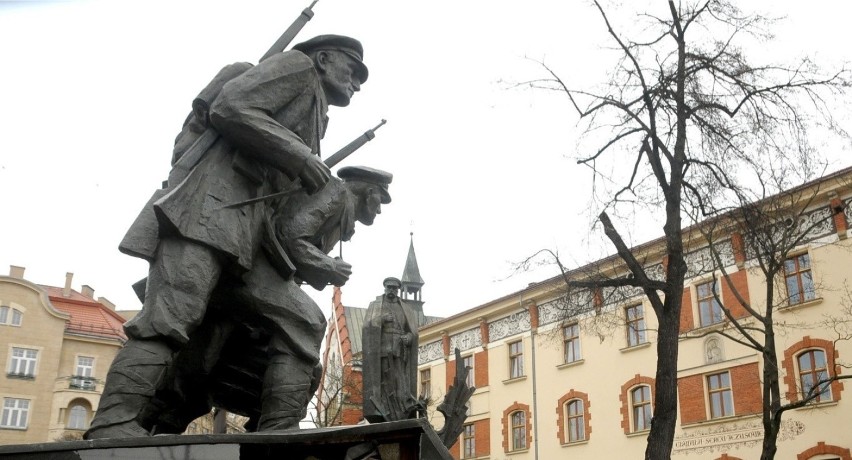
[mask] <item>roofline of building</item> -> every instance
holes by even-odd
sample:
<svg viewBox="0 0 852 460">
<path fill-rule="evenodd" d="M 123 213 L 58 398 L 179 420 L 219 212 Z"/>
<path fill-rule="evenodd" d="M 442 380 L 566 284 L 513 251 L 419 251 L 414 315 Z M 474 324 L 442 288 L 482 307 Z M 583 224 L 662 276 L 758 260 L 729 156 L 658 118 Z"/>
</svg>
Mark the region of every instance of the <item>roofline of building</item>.
<svg viewBox="0 0 852 460">
<path fill-rule="evenodd" d="M 574 269 L 567 270 L 564 274 L 560 274 L 536 283 L 531 283 L 526 287 L 486 303 L 461 312 L 443 319 L 423 326 L 420 331 L 438 329 L 442 326 L 465 316 L 476 316 L 475 313 L 481 310 L 485 310 L 497 304 L 503 303 L 514 298 L 533 297 L 532 293 L 537 293 L 549 285 L 557 286 L 563 284 L 565 278 L 574 275 L 587 272 L 596 267 L 619 260 L 620 256 L 616 253 Z M 852 166 L 842 169 L 757 201 L 753 205 L 758 206 L 765 205 L 782 196 L 794 194 L 852 173 Z M 735 210 L 731 210 L 702 222 L 688 226 L 681 231 L 682 234 L 688 234 L 696 230 L 725 220 L 731 217 Z M 630 248 L 631 253 L 647 253 L 664 242 L 666 237 L 662 236 Z"/>
<path fill-rule="evenodd" d="M 42 286 L 25 279 L 2 275 L 0 275 L 0 282 L 7 282 L 17 284 L 31 289 L 39 294 L 39 297 L 43 305 L 52 316 L 68 321 L 71 317 L 71 315 L 65 312 L 59 310 L 54 306 L 48 293 Z"/>
</svg>

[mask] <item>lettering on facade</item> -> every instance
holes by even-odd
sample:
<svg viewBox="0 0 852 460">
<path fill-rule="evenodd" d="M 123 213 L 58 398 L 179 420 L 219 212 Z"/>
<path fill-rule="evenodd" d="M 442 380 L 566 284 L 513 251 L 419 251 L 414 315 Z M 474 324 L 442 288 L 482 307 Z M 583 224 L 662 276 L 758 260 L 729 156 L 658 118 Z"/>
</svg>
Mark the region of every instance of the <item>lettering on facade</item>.
<svg viewBox="0 0 852 460">
<path fill-rule="evenodd" d="M 752 447 L 761 443 L 763 438 L 763 429 L 759 419 L 750 422 L 719 425 L 703 430 L 699 429 L 691 430 L 675 437 L 673 453 L 687 455 L 693 453 L 726 452 L 732 449 L 738 449 L 742 447 Z M 794 420 L 784 420 L 782 424 L 778 439 L 779 442 L 791 439 L 804 432 L 805 426 L 802 422 Z"/>
</svg>

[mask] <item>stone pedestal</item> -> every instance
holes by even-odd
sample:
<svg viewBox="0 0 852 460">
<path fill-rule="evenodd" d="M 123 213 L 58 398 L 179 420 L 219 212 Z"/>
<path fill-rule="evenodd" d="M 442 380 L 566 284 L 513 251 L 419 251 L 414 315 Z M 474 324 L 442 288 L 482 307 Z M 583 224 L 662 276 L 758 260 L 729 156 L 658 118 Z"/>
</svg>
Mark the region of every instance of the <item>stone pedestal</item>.
<svg viewBox="0 0 852 460">
<path fill-rule="evenodd" d="M 207 460 L 255 460 L 274 459 L 303 460 L 345 460 L 347 454 L 363 448 L 367 443 L 376 446 L 383 460 L 448 460 L 453 459 L 430 425 L 422 419 L 377 424 L 292 431 L 242 434 L 200 435 L 170 435 L 141 438 L 61 442 L 22 445 L 0 446 L 0 460 L 90 460 L 123 459 L 134 460 L 157 459 Z"/>
</svg>

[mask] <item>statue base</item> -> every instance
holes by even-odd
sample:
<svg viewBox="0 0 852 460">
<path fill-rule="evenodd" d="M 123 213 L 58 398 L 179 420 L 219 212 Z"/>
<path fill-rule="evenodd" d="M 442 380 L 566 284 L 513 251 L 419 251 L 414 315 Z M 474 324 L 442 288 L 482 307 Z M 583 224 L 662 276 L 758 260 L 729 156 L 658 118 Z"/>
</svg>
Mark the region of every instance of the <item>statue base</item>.
<svg viewBox="0 0 852 460">
<path fill-rule="evenodd" d="M 135 460 L 173 458 L 188 460 L 290 459 L 297 460 L 355 460 L 375 446 L 383 460 L 452 460 L 451 456 L 433 429 L 425 420 L 418 419 L 376 424 L 287 431 L 239 434 L 167 435 L 141 438 L 105 439 L 0 446 L 0 460 L 65 460 L 126 458 Z"/>
</svg>

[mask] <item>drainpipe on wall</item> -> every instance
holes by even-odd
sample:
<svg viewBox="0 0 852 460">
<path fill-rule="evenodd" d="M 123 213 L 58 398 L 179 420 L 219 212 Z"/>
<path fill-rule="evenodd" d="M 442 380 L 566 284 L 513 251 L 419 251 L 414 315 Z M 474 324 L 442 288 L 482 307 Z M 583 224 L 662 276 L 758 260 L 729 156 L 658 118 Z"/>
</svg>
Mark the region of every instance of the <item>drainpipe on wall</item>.
<svg viewBox="0 0 852 460">
<path fill-rule="evenodd" d="M 534 458 L 538 460 L 539 456 L 539 451 L 538 436 L 539 438 L 538 427 L 537 393 L 536 376 L 536 344 L 535 337 L 537 328 L 531 327 L 531 358 L 532 364 L 531 368 L 532 376 L 532 393 L 533 401 L 532 399 L 533 409 L 533 432 L 535 433 L 534 442 Z"/>
</svg>

